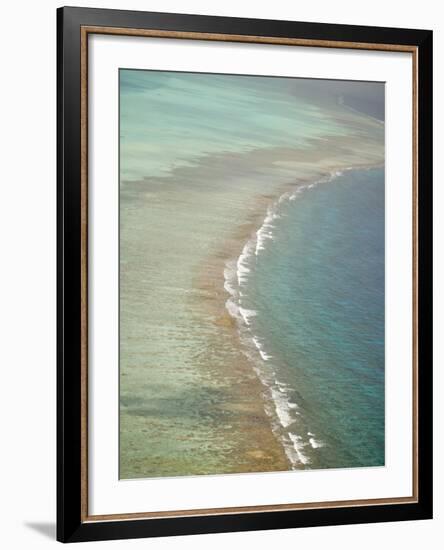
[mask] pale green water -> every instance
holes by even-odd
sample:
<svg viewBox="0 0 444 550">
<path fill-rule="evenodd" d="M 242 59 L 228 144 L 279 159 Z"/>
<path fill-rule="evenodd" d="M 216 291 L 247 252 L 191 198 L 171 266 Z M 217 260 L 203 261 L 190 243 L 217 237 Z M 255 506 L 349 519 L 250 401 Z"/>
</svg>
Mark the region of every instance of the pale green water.
<svg viewBox="0 0 444 550">
<path fill-rule="evenodd" d="M 305 147 L 309 138 L 346 135 L 350 132 L 346 127 L 333 122 L 320 107 L 309 102 L 305 95 L 296 97 L 290 85 L 293 80 L 273 78 L 122 70 L 120 74 L 121 98 L 121 177 L 122 181 L 169 175 L 173 168 L 192 165 L 203 155 L 220 154 L 230 152 L 238 154 L 257 149 L 276 147 Z"/>
<path fill-rule="evenodd" d="M 326 89 L 311 100 L 306 81 L 298 96 L 298 80 L 150 72 L 149 71 L 120 71 L 121 194 L 120 199 L 120 385 L 121 407 L 120 454 L 121 478 L 254 471 L 264 469 L 264 463 L 256 459 L 264 444 L 280 453 L 281 442 L 271 433 L 272 418 L 251 413 L 255 402 L 266 400 L 260 391 L 250 395 L 242 390 L 258 380 L 253 369 L 235 369 L 245 358 L 236 330 L 216 322 L 229 295 L 224 288 L 223 265 L 240 254 L 243 244 L 237 236 L 246 222 L 265 216 L 267 201 L 280 194 L 283 186 L 324 173 L 330 166 L 381 162 L 383 158 L 383 126 L 367 117 L 345 111 L 336 102 L 336 96 L 328 93 L 328 83 L 312 81 L 311 86 Z M 276 469 L 271 462 L 266 469 Z"/>
</svg>

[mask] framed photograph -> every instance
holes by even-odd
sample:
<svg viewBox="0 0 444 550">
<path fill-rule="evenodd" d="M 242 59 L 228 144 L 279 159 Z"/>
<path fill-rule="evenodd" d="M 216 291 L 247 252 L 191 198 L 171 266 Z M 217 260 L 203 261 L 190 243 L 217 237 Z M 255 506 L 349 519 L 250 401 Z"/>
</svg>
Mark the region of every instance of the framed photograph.
<svg viewBox="0 0 444 550">
<path fill-rule="evenodd" d="M 66 542 L 432 518 L 432 31 L 79 8 L 58 9 L 58 540 Z"/>
</svg>

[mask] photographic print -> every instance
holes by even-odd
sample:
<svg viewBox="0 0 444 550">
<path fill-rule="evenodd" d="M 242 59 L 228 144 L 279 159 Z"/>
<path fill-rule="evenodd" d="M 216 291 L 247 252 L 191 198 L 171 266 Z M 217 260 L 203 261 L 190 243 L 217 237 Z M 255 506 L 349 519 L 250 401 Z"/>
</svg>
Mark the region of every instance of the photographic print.
<svg viewBox="0 0 444 550">
<path fill-rule="evenodd" d="M 120 415 L 119 462 L 121 479 L 318 469 L 377 467 L 385 465 L 384 262 L 385 209 L 384 150 L 385 95 L 383 82 L 370 82 L 119 69 L 120 169 L 120 344 Z"/>
<path fill-rule="evenodd" d="M 433 516 L 432 443 L 432 31 L 428 30 L 132 11 L 65 7 L 57 10 L 57 320 L 57 540 L 71 542 L 427 519 Z"/>
</svg>

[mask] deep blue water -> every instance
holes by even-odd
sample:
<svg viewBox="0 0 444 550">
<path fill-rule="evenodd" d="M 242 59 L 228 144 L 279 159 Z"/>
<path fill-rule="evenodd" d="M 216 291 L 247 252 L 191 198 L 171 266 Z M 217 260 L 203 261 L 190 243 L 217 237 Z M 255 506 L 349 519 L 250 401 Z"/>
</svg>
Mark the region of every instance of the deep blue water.
<svg viewBox="0 0 444 550">
<path fill-rule="evenodd" d="M 302 191 L 294 200 L 283 200 L 275 211 L 280 215 L 273 222 L 272 239 L 268 239 L 265 248 L 257 257 L 249 277 L 247 294 L 243 299 L 244 306 L 257 312 L 251 319 L 250 330 L 261 340 L 264 351 L 271 357 L 263 365 L 278 380 L 282 398 L 291 405 L 287 412 L 293 417 L 285 429 L 307 460 L 306 467 L 315 468 L 384 465 L 384 169 L 348 171 L 330 181 Z"/>
</svg>

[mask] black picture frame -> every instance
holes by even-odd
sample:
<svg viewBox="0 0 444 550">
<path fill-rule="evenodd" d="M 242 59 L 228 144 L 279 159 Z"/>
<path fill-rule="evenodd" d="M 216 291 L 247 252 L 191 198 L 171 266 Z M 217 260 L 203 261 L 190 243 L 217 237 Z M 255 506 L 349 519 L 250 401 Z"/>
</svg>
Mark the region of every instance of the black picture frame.
<svg viewBox="0 0 444 550">
<path fill-rule="evenodd" d="M 57 131 L 58 137 L 57 160 L 57 187 L 58 318 L 57 341 L 58 348 L 57 415 L 57 540 L 71 542 L 236 531 L 258 530 L 330 525 L 427 519 L 432 517 L 432 32 L 427 30 L 356 26 L 160 13 L 85 8 L 65 7 L 57 10 Z M 418 362 L 417 385 L 417 420 L 418 494 L 415 502 L 290 510 L 265 511 L 151 518 L 89 521 L 82 511 L 82 487 L 85 483 L 85 474 L 82 470 L 82 402 L 85 398 L 81 382 L 82 342 L 81 231 L 82 227 L 81 200 L 82 132 L 81 117 L 81 30 L 84 26 L 129 29 L 152 29 L 177 32 L 301 39 L 305 40 L 413 46 L 417 53 L 417 178 L 418 184 L 417 207 L 417 342 Z"/>
</svg>

